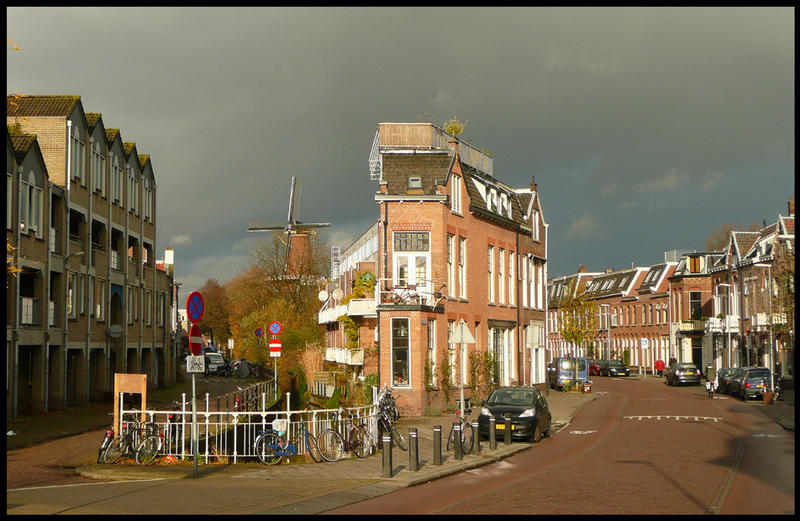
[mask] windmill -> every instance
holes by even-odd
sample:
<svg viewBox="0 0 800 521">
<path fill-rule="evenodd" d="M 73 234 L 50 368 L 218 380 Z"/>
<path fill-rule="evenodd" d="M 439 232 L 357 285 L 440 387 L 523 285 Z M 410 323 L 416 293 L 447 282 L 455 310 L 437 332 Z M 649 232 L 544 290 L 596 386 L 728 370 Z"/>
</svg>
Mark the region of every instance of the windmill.
<svg viewBox="0 0 800 521">
<path fill-rule="evenodd" d="M 310 236 L 316 233 L 316 228 L 330 227 L 332 223 L 304 223 L 295 219 L 295 200 L 299 203 L 300 187 L 297 182 L 297 178 L 293 176 L 291 180 L 291 184 L 287 219 L 285 223 L 259 223 L 251 222 L 248 226 L 247 232 L 281 231 L 287 236 L 286 243 L 286 270 L 287 276 L 298 275 L 292 272 L 296 270 L 305 251 L 310 251 Z M 295 258 L 290 257 L 293 245 L 295 252 Z"/>
</svg>

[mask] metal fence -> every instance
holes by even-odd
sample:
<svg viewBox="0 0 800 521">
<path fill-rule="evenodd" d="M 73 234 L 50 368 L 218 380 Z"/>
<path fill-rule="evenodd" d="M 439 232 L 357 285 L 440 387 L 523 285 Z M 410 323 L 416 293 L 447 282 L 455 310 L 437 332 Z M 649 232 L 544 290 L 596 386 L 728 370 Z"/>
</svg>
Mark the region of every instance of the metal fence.
<svg viewBox="0 0 800 521">
<path fill-rule="evenodd" d="M 310 433 L 316 436 L 324 429 L 333 428 L 346 439 L 349 422 L 338 419 L 338 409 L 267 411 L 266 407 L 273 404 L 275 400 L 268 400 L 266 390 L 259 393 L 260 401 L 256 410 L 252 410 L 252 395 L 267 384 L 259 384 L 254 388 L 240 390 L 246 400 L 240 400 L 242 407 L 235 410 L 228 394 L 211 399 L 206 393 L 203 404 L 198 400 L 197 415 L 198 437 L 198 454 L 201 463 L 224 462 L 236 463 L 241 459 L 256 458 L 254 444 L 258 435 L 265 430 L 270 429 L 274 420 L 280 418 L 288 420 L 289 428 L 285 438 L 294 441 L 298 454 L 306 454 L 306 448 L 300 436 L 300 427 L 303 422 Z M 187 403 L 184 394 L 180 410 L 121 410 L 119 432 L 123 432 L 122 427 L 131 428 L 134 418 L 156 424 L 163 437 L 163 443 L 158 455 L 170 455 L 181 459 L 192 458 L 191 430 L 192 422 L 191 403 Z M 377 423 L 373 405 L 342 409 L 357 423 L 362 423 L 367 429 L 371 446 L 376 447 L 378 442 Z M 285 403 L 289 403 L 288 392 Z"/>
</svg>

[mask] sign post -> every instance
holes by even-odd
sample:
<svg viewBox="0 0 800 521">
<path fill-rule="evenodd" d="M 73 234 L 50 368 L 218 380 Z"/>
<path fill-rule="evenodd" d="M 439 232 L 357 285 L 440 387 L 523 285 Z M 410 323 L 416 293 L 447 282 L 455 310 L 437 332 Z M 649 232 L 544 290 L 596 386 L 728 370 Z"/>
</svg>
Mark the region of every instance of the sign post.
<svg viewBox="0 0 800 521">
<path fill-rule="evenodd" d="M 461 319 L 456 326 L 455 326 L 448 339 L 448 343 L 456 343 L 460 345 L 460 361 L 459 376 L 460 398 L 460 415 L 463 420 L 464 416 L 463 376 L 464 367 L 463 346 L 465 344 L 475 344 L 476 340 L 469 330 L 464 319 Z"/>
<path fill-rule="evenodd" d="M 190 347 L 191 352 L 196 356 L 202 356 L 202 335 L 197 324 L 202 319 L 205 307 L 202 295 L 198 291 L 193 291 L 188 295 L 186 306 L 188 319 L 192 322 L 189 333 Z M 196 388 L 196 373 L 192 372 L 192 427 L 191 431 L 192 441 L 193 465 L 193 477 L 198 478 L 198 455 L 199 441 L 197 419 Z"/>
<path fill-rule="evenodd" d="M 641 338 L 642 356 L 640 356 L 639 365 L 639 371 L 640 379 L 644 379 L 645 375 L 643 373 L 643 363 L 642 361 L 649 346 L 649 342 L 647 338 Z"/>
<path fill-rule="evenodd" d="M 269 330 L 273 337 L 269 344 L 270 352 L 270 356 L 274 358 L 274 370 L 273 374 L 275 395 L 276 399 L 278 395 L 278 388 L 277 381 L 278 377 L 277 368 L 277 360 L 280 356 L 280 352 L 282 344 L 277 338 L 278 333 L 279 334 L 283 332 L 282 326 L 278 321 L 270 323 Z"/>
</svg>

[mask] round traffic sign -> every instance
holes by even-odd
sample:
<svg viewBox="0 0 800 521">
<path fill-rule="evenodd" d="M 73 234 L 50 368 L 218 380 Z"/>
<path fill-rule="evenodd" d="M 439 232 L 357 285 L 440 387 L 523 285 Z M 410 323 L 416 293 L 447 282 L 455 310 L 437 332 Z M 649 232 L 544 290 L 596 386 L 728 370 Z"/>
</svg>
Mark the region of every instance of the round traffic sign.
<svg viewBox="0 0 800 521">
<path fill-rule="evenodd" d="M 204 300 L 201 294 L 197 291 L 193 291 L 188 295 L 186 307 L 187 316 L 190 322 L 196 323 L 201 321 L 204 313 Z"/>
<path fill-rule="evenodd" d="M 263 329 L 261 328 L 257 328 L 255 331 L 255 335 L 258 337 L 262 336 L 264 333 Z"/>
<path fill-rule="evenodd" d="M 282 347 L 282 343 L 280 340 L 276 339 L 271 339 L 269 342 L 268 346 L 270 351 L 273 352 L 280 352 Z"/>
<path fill-rule="evenodd" d="M 189 331 L 189 344 L 191 352 L 195 356 L 199 356 L 202 352 L 203 345 L 202 336 L 200 328 L 197 324 L 192 324 Z"/>
<path fill-rule="evenodd" d="M 280 334 L 282 331 L 282 325 L 278 322 L 274 322 L 269 325 L 269 329 L 272 334 Z"/>
</svg>

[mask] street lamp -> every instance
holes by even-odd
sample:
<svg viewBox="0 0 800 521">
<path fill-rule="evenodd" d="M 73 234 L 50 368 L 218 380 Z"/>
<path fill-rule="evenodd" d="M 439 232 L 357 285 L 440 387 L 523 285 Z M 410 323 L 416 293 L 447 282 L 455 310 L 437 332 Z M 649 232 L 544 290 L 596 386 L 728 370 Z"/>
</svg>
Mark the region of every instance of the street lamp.
<svg viewBox="0 0 800 521">
<path fill-rule="evenodd" d="M 771 264 L 763 263 L 757 263 L 752 265 L 755 267 L 766 267 L 768 270 L 768 297 L 769 303 L 768 310 L 770 318 L 769 323 L 770 336 L 769 349 L 769 361 L 770 383 L 771 383 L 770 390 L 774 389 L 774 376 L 773 371 L 774 371 L 773 348 L 773 326 L 772 303 L 772 287 Z"/>
</svg>

